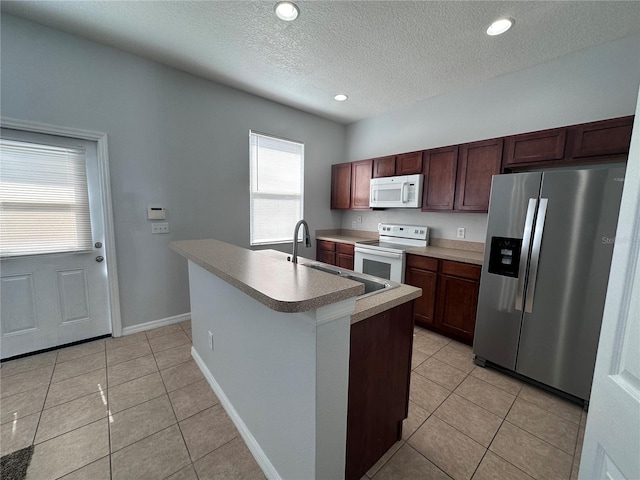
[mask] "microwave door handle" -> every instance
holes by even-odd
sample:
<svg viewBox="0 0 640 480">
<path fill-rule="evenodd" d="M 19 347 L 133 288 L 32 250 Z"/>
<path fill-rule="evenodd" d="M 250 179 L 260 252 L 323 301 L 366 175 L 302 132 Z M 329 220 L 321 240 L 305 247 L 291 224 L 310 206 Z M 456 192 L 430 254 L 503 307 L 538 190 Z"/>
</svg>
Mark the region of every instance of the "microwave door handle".
<svg viewBox="0 0 640 480">
<path fill-rule="evenodd" d="M 519 311 L 523 311 L 526 270 L 529 262 L 529 253 L 535 213 L 538 200 L 530 197 L 527 211 L 521 248 L 519 269 L 515 303 L 515 309 Z"/>
<path fill-rule="evenodd" d="M 402 184 L 401 191 L 401 195 L 402 203 L 407 203 L 408 201 L 408 192 L 407 185 L 408 187 L 408 182 L 403 182 Z"/>
</svg>

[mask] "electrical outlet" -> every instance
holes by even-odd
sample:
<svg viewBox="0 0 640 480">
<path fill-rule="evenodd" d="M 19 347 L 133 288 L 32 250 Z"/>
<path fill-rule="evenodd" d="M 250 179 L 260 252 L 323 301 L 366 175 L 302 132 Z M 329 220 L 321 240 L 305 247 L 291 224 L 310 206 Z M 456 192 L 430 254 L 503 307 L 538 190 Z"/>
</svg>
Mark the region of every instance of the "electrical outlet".
<svg viewBox="0 0 640 480">
<path fill-rule="evenodd" d="M 465 238 L 465 234 L 466 230 L 464 227 L 459 227 L 457 230 L 457 238 L 462 239 L 464 239 Z"/>
<path fill-rule="evenodd" d="M 360 214 L 357 218 L 357 223 L 362 223 L 362 217 Z"/>
<path fill-rule="evenodd" d="M 356 226 L 356 222 L 357 221 L 353 220 L 351 225 L 353 229 L 354 228 L 355 230 Z"/>
<path fill-rule="evenodd" d="M 208 331 L 208 344 L 210 349 L 212 350 L 214 349 L 213 342 L 213 335 L 211 331 Z"/>
<path fill-rule="evenodd" d="M 169 224 L 166 222 L 155 222 L 153 223 L 152 224 L 152 234 L 168 234 L 169 232 Z"/>
</svg>

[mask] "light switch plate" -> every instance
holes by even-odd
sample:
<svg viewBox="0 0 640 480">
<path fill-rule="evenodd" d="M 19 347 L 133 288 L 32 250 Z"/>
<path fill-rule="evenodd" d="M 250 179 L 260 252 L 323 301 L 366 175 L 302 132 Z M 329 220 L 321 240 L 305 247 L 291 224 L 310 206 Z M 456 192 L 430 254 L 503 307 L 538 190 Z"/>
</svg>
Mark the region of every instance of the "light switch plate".
<svg viewBox="0 0 640 480">
<path fill-rule="evenodd" d="M 168 234 L 169 232 L 169 224 L 166 222 L 155 222 L 153 223 L 152 224 L 152 234 Z"/>
</svg>

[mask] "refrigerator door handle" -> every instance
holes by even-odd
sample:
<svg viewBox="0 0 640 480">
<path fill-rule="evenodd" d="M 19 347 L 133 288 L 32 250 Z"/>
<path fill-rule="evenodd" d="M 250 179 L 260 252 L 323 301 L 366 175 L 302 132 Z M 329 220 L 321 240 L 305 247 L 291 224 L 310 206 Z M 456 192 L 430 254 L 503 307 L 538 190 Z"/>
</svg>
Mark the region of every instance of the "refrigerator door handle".
<svg viewBox="0 0 640 480">
<path fill-rule="evenodd" d="M 530 198 L 527 211 L 524 229 L 522 246 L 521 247 L 520 260 L 518 276 L 518 281 L 515 300 L 515 309 L 519 311 L 523 311 L 523 306 L 526 270 L 529 262 L 529 253 L 532 233 L 535 213 L 537 206 L 537 199 Z"/>
<path fill-rule="evenodd" d="M 540 205 L 536 222 L 531 257 L 530 273 L 527 288 L 525 304 L 525 313 L 532 313 L 535 291 L 538 266 L 540 255 L 540 251 L 548 203 L 548 198 L 540 198 Z"/>
</svg>

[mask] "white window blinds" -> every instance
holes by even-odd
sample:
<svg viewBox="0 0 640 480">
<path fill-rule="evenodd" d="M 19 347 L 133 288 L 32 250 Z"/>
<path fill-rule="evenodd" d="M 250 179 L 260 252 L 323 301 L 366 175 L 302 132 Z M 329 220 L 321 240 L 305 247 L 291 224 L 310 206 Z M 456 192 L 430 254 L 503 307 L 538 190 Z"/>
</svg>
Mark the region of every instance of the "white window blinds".
<svg viewBox="0 0 640 480">
<path fill-rule="evenodd" d="M 0 139 L 0 257 L 86 251 L 92 248 L 91 226 L 84 150 L 77 148 L 63 148 L 54 146 Z"/>
<path fill-rule="evenodd" d="M 251 131 L 250 139 L 250 245 L 291 242 L 295 224 L 303 217 L 304 151 L 304 144 L 261 134 Z"/>
</svg>

